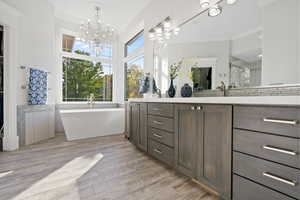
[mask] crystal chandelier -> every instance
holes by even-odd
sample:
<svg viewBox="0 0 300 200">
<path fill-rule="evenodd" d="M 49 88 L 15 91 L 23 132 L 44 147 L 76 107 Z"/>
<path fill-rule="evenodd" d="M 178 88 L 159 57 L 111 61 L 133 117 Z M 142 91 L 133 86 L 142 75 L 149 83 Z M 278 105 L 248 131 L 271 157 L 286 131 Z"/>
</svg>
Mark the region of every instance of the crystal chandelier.
<svg viewBox="0 0 300 200">
<path fill-rule="evenodd" d="M 97 57 L 100 56 L 103 50 L 106 45 L 112 45 L 113 40 L 115 36 L 115 29 L 109 25 L 104 24 L 101 20 L 100 14 L 101 10 L 100 7 L 96 6 L 95 9 L 96 10 L 95 19 L 93 20 L 88 19 L 86 22 L 81 23 L 80 28 L 80 34 L 79 39 L 89 45 L 90 51 L 96 55 Z"/>
</svg>

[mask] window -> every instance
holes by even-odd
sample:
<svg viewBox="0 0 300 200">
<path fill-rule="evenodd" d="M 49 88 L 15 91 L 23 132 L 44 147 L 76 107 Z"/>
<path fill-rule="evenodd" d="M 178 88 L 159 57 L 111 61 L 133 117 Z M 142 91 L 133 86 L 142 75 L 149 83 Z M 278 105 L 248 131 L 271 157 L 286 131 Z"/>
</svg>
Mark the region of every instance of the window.
<svg viewBox="0 0 300 200">
<path fill-rule="evenodd" d="M 103 49 L 102 53 L 99 57 L 95 57 L 95 54 L 89 51 L 89 47 L 84 43 L 71 36 L 63 35 L 62 48 L 63 53 L 62 54 L 63 80 L 63 95 L 62 100 L 65 102 L 72 102 L 87 101 L 87 97 L 91 94 L 95 94 L 95 101 L 112 101 L 112 90 L 113 86 L 112 79 L 113 81 L 112 68 L 112 46 L 107 46 Z"/>
<path fill-rule="evenodd" d="M 126 93 L 125 99 L 132 98 L 141 98 L 142 96 L 143 95 L 139 94 L 140 82 L 143 77 L 144 73 L 143 74 L 144 68 L 144 51 L 143 53 L 144 45 L 144 37 L 143 30 L 128 42 L 125 45 L 125 70 L 126 90 L 125 95 Z"/>
</svg>

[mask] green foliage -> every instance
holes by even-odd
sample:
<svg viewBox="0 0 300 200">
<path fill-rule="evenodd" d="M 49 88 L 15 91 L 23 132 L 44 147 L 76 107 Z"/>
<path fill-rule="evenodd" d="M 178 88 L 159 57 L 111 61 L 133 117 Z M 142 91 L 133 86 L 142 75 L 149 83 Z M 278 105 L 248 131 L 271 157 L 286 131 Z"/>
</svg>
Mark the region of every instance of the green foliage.
<svg viewBox="0 0 300 200">
<path fill-rule="evenodd" d="M 142 96 L 139 92 L 140 82 L 143 77 L 143 72 L 140 68 L 139 66 L 135 65 L 131 65 L 127 70 L 127 98 L 141 98 Z"/>
<path fill-rule="evenodd" d="M 85 101 L 91 93 L 95 94 L 95 101 L 112 101 L 112 93 L 111 89 L 112 85 L 112 75 L 104 75 L 103 71 L 103 67 L 100 62 L 95 64 L 93 62 L 85 60 L 63 57 L 63 77 L 64 81 L 63 86 L 63 101 Z M 83 55 L 88 55 L 90 54 L 85 52 L 79 51 L 75 53 Z"/>
</svg>

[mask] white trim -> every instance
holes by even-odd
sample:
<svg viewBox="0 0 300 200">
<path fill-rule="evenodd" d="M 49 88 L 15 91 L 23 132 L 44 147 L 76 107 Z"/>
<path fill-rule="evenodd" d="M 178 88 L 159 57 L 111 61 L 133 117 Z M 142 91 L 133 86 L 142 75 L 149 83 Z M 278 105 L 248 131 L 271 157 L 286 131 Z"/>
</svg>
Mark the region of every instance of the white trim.
<svg viewBox="0 0 300 200">
<path fill-rule="evenodd" d="M 5 151 L 10 151 L 15 150 L 19 148 L 19 138 L 17 135 L 17 81 L 16 83 L 17 75 L 18 59 L 18 55 L 17 51 L 18 47 L 18 21 L 20 14 L 17 10 L 13 8 L 2 2 L 0 2 L 0 23 L 4 28 L 4 131 L 3 146 Z"/>
<path fill-rule="evenodd" d="M 135 58 L 140 57 L 138 56 L 144 55 L 144 48 L 141 49 L 128 56 L 123 58 L 123 62 L 125 63 L 129 61 L 134 59 Z"/>
</svg>

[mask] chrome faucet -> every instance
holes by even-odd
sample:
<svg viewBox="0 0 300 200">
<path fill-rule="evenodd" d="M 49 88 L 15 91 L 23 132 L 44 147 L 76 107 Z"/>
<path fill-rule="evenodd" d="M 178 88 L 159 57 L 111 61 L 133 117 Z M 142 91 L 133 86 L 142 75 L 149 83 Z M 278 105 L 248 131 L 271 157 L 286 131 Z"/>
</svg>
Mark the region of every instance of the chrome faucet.
<svg viewBox="0 0 300 200">
<path fill-rule="evenodd" d="M 221 80 L 221 85 L 216 88 L 223 92 L 223 96 L 226 96 L 226 86 L 224 82 L 222 81 Z"/>
<path fill-rule="evenodd" d="M 95 105 L 95 96 L 92 92 L 88 98 L 88 103 L 91 107 L 94 103 Z"/>
</svg>

